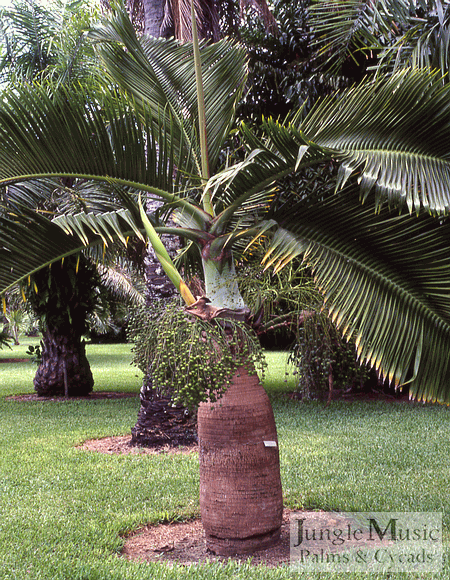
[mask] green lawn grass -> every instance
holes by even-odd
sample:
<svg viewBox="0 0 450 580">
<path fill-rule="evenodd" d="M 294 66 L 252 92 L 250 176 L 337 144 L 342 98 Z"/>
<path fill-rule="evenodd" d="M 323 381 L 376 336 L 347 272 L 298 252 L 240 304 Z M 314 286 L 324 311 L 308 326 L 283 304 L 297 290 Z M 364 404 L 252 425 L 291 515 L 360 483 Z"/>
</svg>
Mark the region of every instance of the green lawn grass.
<svg viewBox="0 0 450 580">
<path fill-rule="evenodd" d="M 12 394 L 33 392 L 32 378 L 35 366 L 30 363 L 0 363 L 0 580 L 129 580 L 187 578 L 223 579 L 232 577 L 248 579 L 308 578 L 286 567 L 272 570 L 235 564 L 168 568 L 164 565 L 127 562 L 119 556 L 124 534 L 147 523 L 198 516 L 198 456 L 110 456 L 79 450 L 74 447 L 87 438 L 127 434 L 136 421 L 139 403 L 140 374 L 131 364 L 129 345 L 87 345 L 87 351 L 98 390 L 136 392 L 136 397 L 117 400 L 42 402 L 18 402 L 5 399 Z M 285 355 L 270 352 L 265 384 L 272 399 L 279 435 L 285 505 L 294 508 L 359 511 L 443 511 L 445 538 L 448 543 L 450 504 L 448 485 L 450 473 L 450 411 L 445 407 L 376 402 L 333 403 L 328 407 L 318 403 L 298 403 L 286 395 L 294 386 L 293 378 L 285 378 Z M 24 346 L 0 351 L 0 358 L 21 357 L 29 341 L 24 339 Z M 450 578 L 447 564 L 440 578 Z"/>
<path fill-rule="evenodd" d="M 131 364 L 132 358 L 129 344 L 88 344 L 86 349 L 95 381 L 94 391 L 103 391 L 139 392 L 142 381 L 142 372 Z M 22 337 L 19 346 L 14 345 L 11 349 L 7 348 L 0 349 L 0 359 L 30 359 L 27 363 L 20 362 L 0 363 L 0 394 L 17 394 L 34 393 L 33 378 L 37 368 L 27 353 L 29 346 L 38 346 L 41 339 L 33 337 Z"/>
</svg>

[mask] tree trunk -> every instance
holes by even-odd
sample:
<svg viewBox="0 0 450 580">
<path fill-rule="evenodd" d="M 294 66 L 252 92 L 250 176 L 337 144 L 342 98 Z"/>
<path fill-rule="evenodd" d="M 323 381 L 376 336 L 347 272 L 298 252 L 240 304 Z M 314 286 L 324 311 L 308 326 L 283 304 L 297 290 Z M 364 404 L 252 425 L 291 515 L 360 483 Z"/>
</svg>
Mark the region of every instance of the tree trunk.
<svg viewBox="0 0 450 580">
<path fill-rule="evenodd" d="M 216 554 L 227 555 L 250 553 L 271 546 L 279 540 L 283 509 L 278 443 L 273 411 L 268 397 L 256 375 L 249 375 L 246 368 L 240 368 L 223 397 L 214 403 L 201 403 L 198 413 L 198 432 L 200 451 L 200 503 L 202 522 L 205 531 L 207 547 Z"/>
<path fill-rule="evenodd" d="M 132 445 L 144 447 L 152 447 L 164 445 L 175 446 L 192 444 L 196 442 L 197 438 L 195 421 L 183 406 L 172 406 L 170 397 L 162 397 L 156 385 L 153 385 L 151 374 L 147 373 L 144 377 L 143 384 L 140 391 L 140 408 L 136 424 L 132 431 Z M 156 303 L 163 304 L 172 298 L 177 291 L 164 272 L 152 246 L 149 243 L 145 260 L 146 298 L 147 309 L 154 308 Z M 179 246 L 179 239 L 173 236 L 162 236 L 164 243 L 170 254 L 174 256 Z M 147 202 L 147 211 L 155 211 L 159 205 L 154 202 Z"/>
<path fill-rule="evenodd" d="M 94 380 L 86 355 L 84 341 L 81 340 L 81 336 L 75 333 L 71 327 L 64 334 L 61 329 L 47 329 L 43 332 L 41 361 L 34 378 L 34 387 L 37 392 L 38 396 L 62 396 L 66 394 L 71 397 L 88 395 L 93 390 Z"/>
<path fill-rule="evenodd" d="M 140 408 L 136 425 L 132 430 L 132 445 L 143 447 L 160 447 L 164 446 L 175 447 L 190 445 L 197 442 L 196 427 L 195 422 L 185 407 L 172 405 L 170 398 L 156 396 L 149 388 L 141 389 Z"/>
<path fill-rule="evenodd" d="M 167 38 L 173 35 L 173 26 L 171 26 L 170 11 L 168 0 L 143 0 L 144 24 L 144 34 L 155 38 L 162 37 Z"/>
</svg>

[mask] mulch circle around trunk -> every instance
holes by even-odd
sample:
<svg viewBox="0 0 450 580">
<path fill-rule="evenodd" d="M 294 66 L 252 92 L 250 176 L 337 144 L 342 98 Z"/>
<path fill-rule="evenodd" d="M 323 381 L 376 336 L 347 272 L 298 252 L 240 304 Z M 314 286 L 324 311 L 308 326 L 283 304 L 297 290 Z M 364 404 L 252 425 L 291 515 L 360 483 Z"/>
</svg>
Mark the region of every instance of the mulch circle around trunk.
<svg viewBox="0 0 450 580">
<path fill-rule="evenodd" d="M 87 440 L 76 448 L 87 451 L 91 451 L 109 454 L 117 454 L 121 455 L 134 454 L 145 455 L 166 454 L 189 454 L 198 451 L 198 444 L 193 444 L 186 446 L 175 446 L 168 444 L 162 444 L 151 447 L 144 447 L 133 445 L 131 435 L 108 437 L 97 439 Z"/>
<path fill-rule="evenodd" d="M 147 526 L 134 532 L 127 537 L 122 552 L 122 556 L 129 560 L 145 562 L 161 562 L 169 565 L 180 564 L 184 565 L 199 564 L 210 562 L 225 562 L 229 560 L 256 565 L 264 565 L 270 567 L 275 567 L 281 565 L 289 565 L 290 557 L 290 518 L 291 510 L 284 509 L 280 543 L 266 550 L 257 551 L 250 555 L 219 556 L 207 551 L 203 529 L 200 519 L 179 523 L 170 523 Z"/>
</svg>

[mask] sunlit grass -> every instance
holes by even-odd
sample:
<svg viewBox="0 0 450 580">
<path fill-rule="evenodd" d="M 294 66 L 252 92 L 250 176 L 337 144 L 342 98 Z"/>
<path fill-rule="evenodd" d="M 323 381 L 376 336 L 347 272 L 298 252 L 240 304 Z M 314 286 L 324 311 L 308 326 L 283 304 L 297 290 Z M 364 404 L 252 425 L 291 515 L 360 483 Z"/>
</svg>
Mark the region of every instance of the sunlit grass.
<svg viewBox="0 0 450 580">
<path fill-rule="evenodd" d="M 131 364 L 132 358 L 129 344 L 93 344 L 87 343 L 86 350 L 94 378 L 94 391 L 105 391 L 138 392 L 142 383 L 142 372 Z M 13 345 L 9 348 L 0 349 L 0 392 L 6 395 L 34 393 L 33 378 L 37 367 L 27 352 L 29 346 L 38 346 L 41 339 L 34 337 L 22 337 L 19 345 Z M 2 363 L 1 359 L 29 359 L 28 362 L 20 362 Z"/>
<path fill-rule="evenodd" d="M 136 392 L 136 397 L 117 400 L 42 402 L 19 402 L 4 399 L 10 394 L 33 392 L 32 377 L 36 367 L 30 363 L 0 363 L 0 579 L 5 580 L 29 579 L 40 580 L 135 580 L 168 578 L 263 579 L 310 577 L 295 574 L 288 568 L 270 570 L 235 564 L 167 568 L 161 564 L 148 565 L 124 561 L 119 555 L 126 533 L 144 524 L 198 515 L 198 455 L 119 456 L 99 454 L 76 449 L 77 445 L 88 438 L 128 434 L 136 421 L 139 404 L 140 375 L 132 365 L 129 345 L 87 345 L 97 389 Z M 449 525 L 450 500 L 448 489 L 450 470 L 450 414 L 447 408 L 440 407 L 378 402 L 333 403 L 328 407 L 318 403 L 300 403 L 287 396 L 296 384 L 291 377 L 285 382 L 285 355 L 270 352 L 266 386 L 271 395 L 278 427 L 285 505 L 294 508 L 363 511 L 443 511 L 445 531 Z M 11 351 L 0 351 L 1 356 L 7 358 L 20 352 L 18 346 Z M 450 578 L 448 567 L 439 577 Z"/>
</svg>

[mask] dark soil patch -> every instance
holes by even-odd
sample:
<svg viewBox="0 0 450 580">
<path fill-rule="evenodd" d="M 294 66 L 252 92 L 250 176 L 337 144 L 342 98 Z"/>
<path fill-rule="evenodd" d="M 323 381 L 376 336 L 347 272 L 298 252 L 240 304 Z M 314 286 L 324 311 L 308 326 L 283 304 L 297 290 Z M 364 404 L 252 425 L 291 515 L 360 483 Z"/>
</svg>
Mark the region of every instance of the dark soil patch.
<svg viewBox="0 0 450 580">
<path fill-rule="evenodd" d="M 2 358 L 1 360 L 0 358 L 0 363 L 18 363 L 31 362 L 31 359 L 29 358 Z"/>
<path fill-rule="evenodd" d="M 132 439 L 132 444 L 141 447 L 147 447 L 154 448 L 163 447 L 168 445 L 172 447 L 189 446 L 197 443 L 196 414 L 192 413 L 190 414 L 187 409 L 179 405 L 174 405 L 169 397 L 160 398 L 147 400 L 142 398 L 136 425 L 131 431 Z"/>
</svg>

